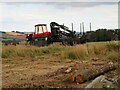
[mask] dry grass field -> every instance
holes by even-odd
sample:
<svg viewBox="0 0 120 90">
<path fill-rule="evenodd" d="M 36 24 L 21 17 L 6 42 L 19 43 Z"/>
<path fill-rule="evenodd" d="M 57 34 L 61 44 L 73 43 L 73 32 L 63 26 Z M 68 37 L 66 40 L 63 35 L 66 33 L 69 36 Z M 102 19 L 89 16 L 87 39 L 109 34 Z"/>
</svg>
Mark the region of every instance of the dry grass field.
<svg viewBox="0 0 120 90">
<path fill-rule="evenodd" d="M 4 88 L 84 88 L 91 81 L 86 82 L 82 84 L 71 83 L 67 81 L 67 76 L 71 74 L 73 74 L 78 71 L 83 71 L 87 69 L 94 68 L 98 66 L 104 65 L 110 62 L 117 63 L 120 56 L 118 52 L 119 50 L 119 46 L 118 42 L 106 42 L 104 43 L 92 43 L 82 44 L 74 46 L 63 46 L 58 43 L 53 44 L 46 47 L 38 47 L 26 45 L 23 43 L 19 44 L 21 45 L 13 46 L 12 45 L 6 46 L 2 46 L 2 71 L 3 69 L 2 77 L 3 83 L 2 81 L 3 87 Z M 112 71 L 105 74 L 105 75 L 112 78 L 114 76 L 118 74 L 118 72 L 116 71 Z M 67 73 L 64 72 L 71 67 L 71 72 Z"/>
<path fill-rule="evenodd" d="M 26 39 L 26 35 L 24 34 L 22 34 L 14 32 L 5 32 L 7 33 L 2 33 L 1 36 L 2 37 L 1 41 L 4 42 L 16 42 L 25 41 Z"/>
<path fill-rule="evenodd" d="M 13 35 L 24 35 L 19 33 L 14 32 L 6 32 L 6 34 Z"/>
</svg>

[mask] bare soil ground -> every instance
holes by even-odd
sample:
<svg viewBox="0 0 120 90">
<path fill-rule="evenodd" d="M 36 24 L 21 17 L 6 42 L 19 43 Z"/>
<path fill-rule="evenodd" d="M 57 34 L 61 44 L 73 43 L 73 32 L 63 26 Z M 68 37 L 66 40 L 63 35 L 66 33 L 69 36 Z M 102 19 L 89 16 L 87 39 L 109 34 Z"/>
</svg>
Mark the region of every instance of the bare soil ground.
<svg viewBox="0 0 120 90">
<path fill-rule="evenodd" d="M 2 67 L 3 72 L 2 75 L 2 81 L 3 79 L 2 85 L 3 83 L 3 88 L 83 88 L 92 81 L 88 81 L 84 83 L 80 84 L 72 83 L 67 81 L 67 79 L 68 75 L 73 74 L 74 74 L 79 71 L 79 72 L 83 71 L 87 69 L 94 68 L 98 66 L 104 65 L 108 63 L 108 61 L 104 60 L 105 59 L 101 60 L 99 58 L 86 60 L 66 60 L 58 59 L 60 54 L 61 53 L 54 53 L 56 54 L 40 56 L 33 58 L 11 58 L 3 59 L 2 62 L 3 62 Z M 116 75 L 117 75 L 117 71 L 112 71 L 105 74 L 105 75 L 111 78 Z M 70 69 L 71 69 L 70 72 L 66 73 L 66 70 Z"/>
</svg>

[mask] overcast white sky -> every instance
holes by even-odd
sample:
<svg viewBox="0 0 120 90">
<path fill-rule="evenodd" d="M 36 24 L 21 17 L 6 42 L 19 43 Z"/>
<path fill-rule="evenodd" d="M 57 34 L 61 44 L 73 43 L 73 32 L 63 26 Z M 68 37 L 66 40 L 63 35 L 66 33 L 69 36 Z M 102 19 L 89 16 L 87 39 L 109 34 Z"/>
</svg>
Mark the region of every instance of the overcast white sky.
<svg viewBox="0 0 120 90">
<path fill-rule="evenodd" d="M 95 30 L 101 28 L 114 29 L 118 28 L 118 5 L 117 1 L 119 0 L 114 0 L 114 2 L 110 0 L 112 2 L 108 2 L 108 0 L 106 0 L 106 2 L 43 2 L 36 2 L 39 0 L 35 0 L 33 4 L 33 0 L 27 0 L 31 2 L 15 2 L 12 0 L 10 0 L 14 2 L 7 2 L 6 0 L 3 1 L 1 0 L 2 3 L 0 3 L 0 20 L 1 18 L 0 25 L 0 31 L 11 31 L 15 30 L 22 31 L 27 31 L 29 32 L 34 31 L 34 25 L 37 24 L 47 24 L 49 30 L 50 32 L 50 22 L 54 21 L 60 23 L 58 24 L 63 24 L 63 23 L 71 29 L 71 23 L 75 24 L 74 25 L 74 29 L 77 31 L 79 31 L 79 24 L 82 22 L 86 23 L 85 24 L 85 31 L 88 31 L 89 29 L 89 24 L 91 21 L 92 25 L 92 30 Z M 92 0 L 90 1 L 94 1 L 96 0 Z"/>
</svg>

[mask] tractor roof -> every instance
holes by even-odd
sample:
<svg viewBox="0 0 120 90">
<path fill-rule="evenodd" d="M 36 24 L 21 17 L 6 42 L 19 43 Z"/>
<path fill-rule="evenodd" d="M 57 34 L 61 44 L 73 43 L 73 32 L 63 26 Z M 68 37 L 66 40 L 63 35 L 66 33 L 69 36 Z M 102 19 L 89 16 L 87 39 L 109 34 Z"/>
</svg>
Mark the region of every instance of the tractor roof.
<svg viewBox="0 0 120 90">
<path fill-rule="evenodd" d="M 46 26 L 46 24 L 36 24 L 38 25 L 34 25 L 37 26 Z"/>
</svg>

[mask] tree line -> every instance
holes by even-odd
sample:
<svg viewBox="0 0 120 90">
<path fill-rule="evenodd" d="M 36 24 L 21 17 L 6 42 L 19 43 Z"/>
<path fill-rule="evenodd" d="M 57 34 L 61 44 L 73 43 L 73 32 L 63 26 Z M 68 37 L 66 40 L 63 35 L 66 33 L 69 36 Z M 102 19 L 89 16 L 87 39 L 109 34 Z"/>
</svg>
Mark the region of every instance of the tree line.
<svg viewBox="0 0 120 90">
<path fill-rule="evenodd" d="M 88 31 L 84 33 L 83 34 L 81 38 L 81 42 L 83 43 L 84 42 L 93 42 L 106 41 L 119 40 L 120 40 L 120 29 L 111 30 L 105 29 L 99 29 L 95 31 Z"/>
</svg>

